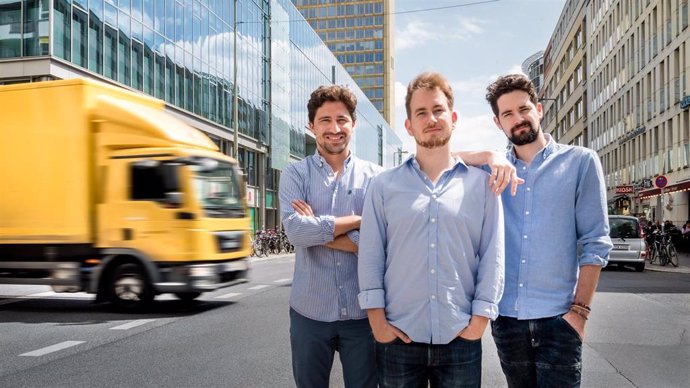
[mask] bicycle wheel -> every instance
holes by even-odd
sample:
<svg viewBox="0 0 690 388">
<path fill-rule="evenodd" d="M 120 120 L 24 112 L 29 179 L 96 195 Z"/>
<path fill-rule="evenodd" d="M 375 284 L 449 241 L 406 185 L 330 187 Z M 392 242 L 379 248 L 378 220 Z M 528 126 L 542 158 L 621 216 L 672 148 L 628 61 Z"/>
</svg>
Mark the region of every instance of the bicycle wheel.
<svg viewBox="0 0 690 388">
<path fill-rule="evenodd" d="M 652 245 L 650 249 L 650 253 L 649 258 L 650 264 L 655 264 L 657 260 L 658 256 L 658 248 L 655 246 L 657 245 Z"/>
<path fill-rule="evenodd" d="M 661 266 L 665 266 L 668 262 L 668 250 L 666 246 L 662 246 L 659 251 L 658 256 L 659 265 Z"/>
<path fill-rule="evenodd" d="M 677 267 L 678 267 L 678 255 L 677 251 L 673 245 L 669 245 L 668 248 L 668 261 L 672 266 Z"/>
</svg>

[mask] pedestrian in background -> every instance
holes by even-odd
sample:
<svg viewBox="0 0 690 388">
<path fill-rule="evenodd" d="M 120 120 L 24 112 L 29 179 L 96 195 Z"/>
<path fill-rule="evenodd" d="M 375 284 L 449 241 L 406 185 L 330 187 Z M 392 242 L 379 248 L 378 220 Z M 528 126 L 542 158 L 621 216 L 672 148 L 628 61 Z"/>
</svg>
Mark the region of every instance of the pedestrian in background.
<svg viewBox="0 0 690 388">
<path fill-rule="evenodd" d="M 376 387 L 375 345 L 365 312 L 361 310 L 357 302 L 358 287 L 357 274 L 357 249 L 362 208 L 366 191 L 371 179 L 381 171 L 381 167 L 353 156 L 349 144 L 356 125 L 356 98 L 350 90 L 342 86 L 322 86 L 313 92 L 308 103 L 309 127 L 316 137 L 317 149 L 315 154 L 289 166 L 282 173 L 279 191 L 282 223 L 290 241 L 295 247 L 295 267 L 290 300 L 290 335 L 292 354 L 293 374 L 298 388 L 327 388 L 335 352 L 339 353 L 346 387 L 355 388 Z"/>
<path fill-rule="evenodd" d="M 363 213 L 359 252 L 360 306 L 366 309 L 377 345 L 379 384 L 380 388 L 416 387 L 477 387 L 481 385 L 482 336 L 489 321 L 498 315 L 498 304 L 503 288 L 504 257 L 503 218 L 500 201 L 487 184 L 488 174 L 475 167 L 468 167 L 461 158 L 452 156 L 449 143 L 457 120 L 457 114 L 453 109 L 453 93 L 446 79 L 437 73 L 423 73 L 409 83 L 406 99 L 407 119 L 404 126 L 416 142 L 416 154 L 402 164 L 375 177 L 369 187 Z"/>
<path fill-rule="evenodd" d="M 582 343 L 585 336 L 585 325 L 591 311 L 591 304 L 602 267 L 606 265 L 612 244 L 608 234 L 606 192 L 601 164 L 596 153 L 588 148 L 558 144 L 547 134 L 543 133 L 540 123 L 543 113 L 533 85 L 524 75 L 509 75 L 501 77 L 487 88 L 486 98 L 495 116 L 494 121 L 512 143 L 507 156 L 524 182 L 513 196 L 506 192 L 502 193 L 505 218 L 506 260 L 505 290 L 499 305 L 500 316 L 492 324 L 492 333 L 509 387 L 579 387 L 581 383 Z"/>
</svg>

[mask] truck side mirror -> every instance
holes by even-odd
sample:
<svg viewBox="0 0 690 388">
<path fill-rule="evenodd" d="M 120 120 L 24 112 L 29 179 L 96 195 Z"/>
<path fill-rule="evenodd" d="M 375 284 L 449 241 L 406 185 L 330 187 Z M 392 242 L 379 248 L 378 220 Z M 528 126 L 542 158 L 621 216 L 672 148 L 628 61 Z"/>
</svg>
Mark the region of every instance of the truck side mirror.
<svg viewBox="0 0 690 388">
<path fill-rule="evenodd" d="M 182 206 L 184 197 L 182 192 L 166 192 L 165 195 L 165 203 L 170 206 L 175 208 L 180 207 Z"/>
</svg>

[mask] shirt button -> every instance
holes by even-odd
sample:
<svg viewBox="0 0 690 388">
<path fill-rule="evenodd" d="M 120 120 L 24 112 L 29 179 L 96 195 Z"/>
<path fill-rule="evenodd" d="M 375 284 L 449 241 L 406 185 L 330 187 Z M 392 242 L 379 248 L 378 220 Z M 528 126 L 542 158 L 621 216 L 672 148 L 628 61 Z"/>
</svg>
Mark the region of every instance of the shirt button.
<svg viewBox="0 0 690 388">
<path fill-rule="evenodd" d="M 431 223 L 435 223 L 436 221 L 436 219 L 435 218 L 431 218 L 430 222 L 431 220 Z"/>
<path fill-rule="evenodd" d="M 521 283 L 520 282 L 519 287 L 523 287 L 523 283 Z"/>
<path fill-rule="evenodd" d="M 522 170 L 526 170 L 526 166 L 524 166 L 523 165 Z"/>
<path fill-rule="evenodd" d="M 526 211 L 525 214 L 528 215 L 531 213 L 528 211 Z"/>
<path fill-rule="evenodd" d="M 521 260 L 521 263 L 524 263 L 522 264 L 526 263 L 526 260 L 522 259 L 524 260 Z"/>
<path fill-rule="evenodd" d="M 524 234 L 523 239 L 527 239 L 528 237 L 529 236 L 525 235 Z"/>
<path fill-rule="evenodd" d="M 431 274 L 435 274 L 435 269 L 431 269 L 430 272 Z"/>
<path fill-rule="evenodd" d="M 435 295 L 431 295 L 431 299 L 434 300 L 436 299 L 436 296 Z"/>
<path fill-rule="evenodd" d="M 343 289 L 343 286 L 341 285 L 340 284 L 339 289 Z"/>
<path fill-rule="evenodd" d="M 433 195 L 432 193 L 432 197 L 434 198 L 437 198 L 438 196 L 438 195 L 434 193 Z"/>
<path fill-rule="evenodd" d="M 337 262 L 337 266 L 340 266 L 341 264 L 341 262 Z"/>
<path fill-rule="evenodd" d="M 528 191 L 531 191 L 531 188 L 527 187 L 526 190 L 526 191 L 530 192 Z"/>
<path fill-rule="evenodd" d="M 431 243 L 430 246 L 431 248 L 435 248 L 435 244 L 433 243 Z"/>
</svg>

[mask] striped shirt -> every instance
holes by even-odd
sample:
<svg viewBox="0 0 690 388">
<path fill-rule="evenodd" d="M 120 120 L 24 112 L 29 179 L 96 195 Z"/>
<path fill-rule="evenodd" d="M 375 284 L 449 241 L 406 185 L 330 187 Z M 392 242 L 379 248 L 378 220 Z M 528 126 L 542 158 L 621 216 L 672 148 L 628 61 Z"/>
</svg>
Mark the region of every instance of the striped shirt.
<svg viewBox="0 0 690 388">
<path fill-rule="evenodd" d="M 359 291 L 357 275 L 357 254 L 335 250 L 323 245 L 334 240 L 335 217 L 354 215 L 361 215 L 367 186 L 373 177 L 384 169 L 379 166 L 352 156 L 347 158 L 338 178 L 330 166 L 317 152 L 301 161 L 288 166 L 281 174 L 279 194 L 282 223 L 290 241 L 295 247 L 295 265 L 290 302 L 290 306 L 301 315 L 311 319 L 326 322 L 366 318 L 366 313 L 359 307 L 357 296 Z M 315 217 L 301 216 L 293 211 L 291 204 L 294 199 L 302 199 L 310 205 L 314 213 Z M 357 245 L 359 238 L 359 231 L 355 230 L 348 233 L 349 238 Z"/>
</svg>

